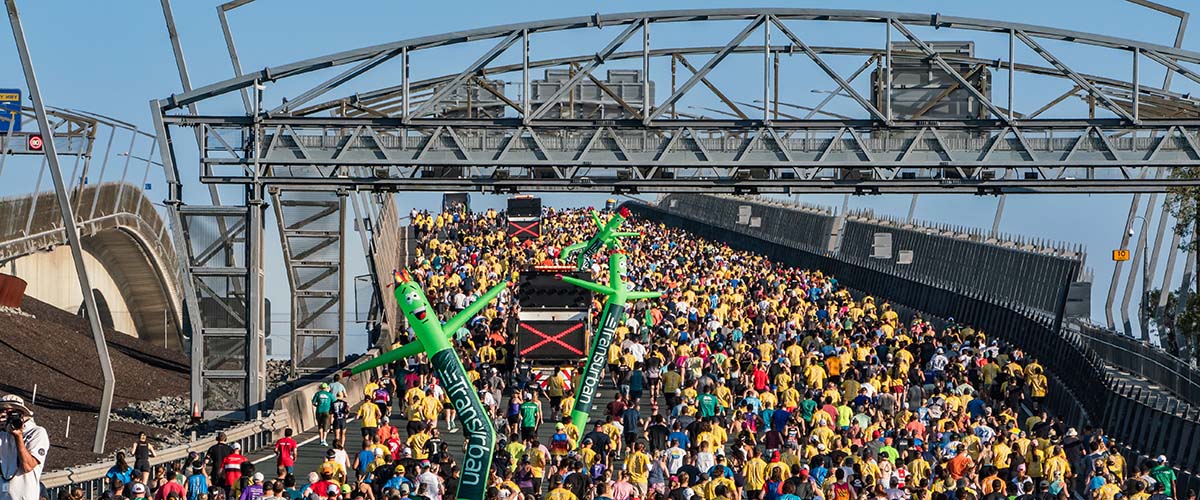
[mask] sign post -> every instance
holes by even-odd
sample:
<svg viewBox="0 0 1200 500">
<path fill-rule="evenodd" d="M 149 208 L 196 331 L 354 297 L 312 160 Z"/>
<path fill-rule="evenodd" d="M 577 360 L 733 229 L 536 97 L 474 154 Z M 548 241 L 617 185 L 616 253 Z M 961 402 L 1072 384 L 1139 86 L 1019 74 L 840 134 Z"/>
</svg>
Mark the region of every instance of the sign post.
<svg viewBox="0 0 1200 500">
<path fill-rule="evenodd" d="M 1118 262 L 1122 262 L 1130 260 L 1130 251 L 1127 249 L 1114 249 L 1112 252 L 1112 260 Z"/>
</svg>

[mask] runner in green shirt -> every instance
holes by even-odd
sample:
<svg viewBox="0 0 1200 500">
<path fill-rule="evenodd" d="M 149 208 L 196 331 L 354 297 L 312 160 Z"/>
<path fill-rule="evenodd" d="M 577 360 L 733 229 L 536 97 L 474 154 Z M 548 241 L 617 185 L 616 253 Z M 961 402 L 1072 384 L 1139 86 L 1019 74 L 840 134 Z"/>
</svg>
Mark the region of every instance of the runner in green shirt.
<svg viewBox="0 0 1200 500">
<path fill-rule="evenodd" d="M 810 396 L 800 403 L 800 417 L 807 423 L 811 423 L 814 413 L 818 407 L 818 405 L 814 399 Z"/>
<path fill-rule="evenodd" d="M 1158 465 L 1150 470 L 1150 475 L 1159 483 L 1163 485 L 1164 489 L 1164 495 L 1170 498 L 1175 498 L 1174 493 L 1176 489 L 1176 475 L 1171 467 L 1167 466 L 1167 460 L 1164 454 L 1157 457 L 1156 462 Z"/>
<path fill-rule="evenodd" d="M 320 442 L 322 446 L 328 446 L 327 437 L 331 421 L 331 412 L 332 404 L 335 400 L 334 396 L 330 391 L 330 386 L 326 383 L 322 383 L 319 390 L 312 399 L 312 403 L 315 408 L 316 418 L 318 426 Z"/>
<path fill-rule="evenodd" d="M 716 396 L 706 391 L 697 397 L 700 413 L 702 418 L 706 418 L 715 416 L 723 410 L 719 400 Z"/>
<path fill-rule="evenodd" d="M 519 412 L 521 419 L 522 439 L 528 439 L 536 437 L 536 431 L 541 422 L 541 411 L 539 405 L 533 402 L 531 393 L 525 393 L 525 402 L 519 406 Z"/>
</svg>

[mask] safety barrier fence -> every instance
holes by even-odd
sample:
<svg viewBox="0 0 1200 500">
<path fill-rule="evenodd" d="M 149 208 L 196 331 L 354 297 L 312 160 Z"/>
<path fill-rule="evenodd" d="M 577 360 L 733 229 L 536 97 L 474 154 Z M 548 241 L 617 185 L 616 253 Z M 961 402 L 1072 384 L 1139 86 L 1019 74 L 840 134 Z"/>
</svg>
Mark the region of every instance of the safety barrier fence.
<svg viewBox="0 0 1200 500">
<path fill-rule="evenodd" d="M 829 208 L 768 198 L 721 195 L 674 194 L 666 197 L 660 205 L 663 209 L 682 214 L 703 214 L 705 222 L 746 235 L 816 253 L 835 252 L 839 257 L 870 258 L 871 266 L 901 276 L 963 290 L 971 290 L 1005 302 L 1029 307 L 1051 314 L 1059 313 L 1072 282 L 1081 279 L 1086 253 L 1078 246 L 1046 241 L 1026 241 L 1020 237 L 989 235 L 975 229 L 920 222 L 905 222 L 876 215 L 869 211 L 854 211 L 839 215 Z M 887 258 L 874 258 L 877 234 L 886 234 L 890 241 Z M 911 251 L 911 261 L 900 263 L 899 255 Z"/>
<path fill-rule="evenodd" d="M 290 428 L 298 434 L 314 428 L 316 423 L 311 401 L 322 381 L 316 381 L 300 387 L 275 399 L 273 409 L 264 416 L 223 429 L 228 444 L 239 443 L 243 454 L 250 455 L 272 448 L 275 440 L 282 435 L 284 430 Z M 59 498 L 60 493 L 78 487 L 84 491 L 85 498 L 98 499 L 106 490 L 105 475 L 114 464 L 113 460 L 107 459 L 96 463 L 45 472 L 42 477 L 42 482 L 47 491 L 47 498 Z M 217 432 L 214 432 L 198 438 L 194 438 L 187 443 L 159 450 L 151 460 L 153 466 L 183 464 L 192 452 L 203 453 L 216 443 Z M 342 382 L 346 386 L 347 400 L 352 406 L 363 401 L 365 387 L 371 376 L 378 376 L 382 369 L 376 369 L 372 372 L 358 375 Z M 373 350 L 347 366 L 354 366 L 374 357 L 379 351 Z"/>
<path fill-rule="evenodd" d="M 1046 410 L 1067 424 L 1080 427 L 1090 424 L 1103 426 L 1125 453 L 1134 456 L 1166 455 L 1177 470 L 1182 488 L 1199 488 L 1200 480 L 1193 473 L 1200 468 L 1200 458 L 1194 450 L 1200 448 L 1200 426 L 1195 419 L 1155 409 L 1147 391 L 1136 392 L 1120 385 L 1111 378 L 1103 358 L 1086 344 L 1079 333 L 1065 330 L 1043 311 L 964 287 L 960 283 L 900 276 L 867 257 L 851 258 L 829 252 L 819 253 L 747 234 L 736 227 L 722 228 L 723 222 L 709 222 L 711 212 L 684 212 L 667 204 L 656 207 L 630 203 L 630 208 L 644 217 L 687 230 L 704 238 L 725 242 L 734 248 L 760 253 L 779 263 L 821 270 L 835 276 L 841 284 L 938 317 L 955 319 L 1026 352 L 1047 368 L 1050 390 L 1044 403 Z"/>
<path fill-rule="evenodd" d="M 1048 254 L 982 242 L 977 234 L 941 231 L 928 227 L 892 224 L 883 220 L 851 216 L 846 219 L 838 256 L 868 258 L 873 266 L 894 274 L 920 279 L 939 280 L 962 290 L 973 290 L 997 299 L 1020 304 L 1052 314 L 1057 312 L 1071 284 L 1080 273 L 1081 259 L 1071 256 Z M 871 258 L 876 233 L 891 234 L 893 252 L 889 252 L 889 258 Z M 911 261 L 903 264 L 891 256 L 902 251 L 912 252 Z"/>
<path fill-rule="evenodd" d="M 1123 370 L 1152 381 L 1170 391 L 1178 397 L 1192 405 L 1200 405 L 1200 371 L 1191 364 L 1162 350 L 1116 332 L 1087 324 L 1072 324 L 1068 327 L 1074 331 L 1109 363 Z"/>
</svg>

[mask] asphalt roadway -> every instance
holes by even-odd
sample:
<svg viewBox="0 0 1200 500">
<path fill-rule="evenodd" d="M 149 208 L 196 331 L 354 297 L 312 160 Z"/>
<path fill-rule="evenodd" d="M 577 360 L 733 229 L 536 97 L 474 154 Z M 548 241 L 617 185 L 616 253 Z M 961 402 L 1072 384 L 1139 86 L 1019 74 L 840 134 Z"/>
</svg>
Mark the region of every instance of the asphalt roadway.
<svg viewBox="0 0 1200 500">
<path fill-rule="evenodd" d="M 294 469 L 297 485 L 301 487 L 307 483 L 307 474 L 317 469 L 325 460 L 326 453 L 329 447 L 320 445 L 316 429 L 292 437 L 298 442 L 297 458 Z M 361 449 L 361 421 L 356 418 L 348 422 L 346 433 L 346 447 L 352 464 L 354 458 Z M 464 439 L 461 432 L 447 432 L 444 418 L 438 424 L 442 439 L 448 444 L 451 455 L 460 463 L 462 454 Z M 274 476 L 276 465 L 276 457 L 272 449 L 250 454 L 251 461 L 255 463 L 257 469 L 269 478 Z M 592 415 L 600 415 L 616 393 L 616 389 L 610 378 L 605 377 L 601 384 Z M 544 418 L 548 421 L 539 427 L 538 438 L 547 447 L 554 432 L 554 426 L 547 414 Z M 407 421 L 394 404 L 390 417 L 391 423 L 401 429 L 401 438 L 406 439 L 407 435 L 403 429 Z M 649 417 L 649 405 L 648 398 L 644 398 L 640 408 L 644 419 Z M 549 401 L 543 401 L 543 409 L 548 410 Z M 583 433 L 589 432 L 591 428 L 582 430 Z M 507 396 L 503 402 L 507 404 Z M 332 444 L 332 436 L 328 439 Z M 505 437 L 498 435 L 497 439 Z"/>
</svg>

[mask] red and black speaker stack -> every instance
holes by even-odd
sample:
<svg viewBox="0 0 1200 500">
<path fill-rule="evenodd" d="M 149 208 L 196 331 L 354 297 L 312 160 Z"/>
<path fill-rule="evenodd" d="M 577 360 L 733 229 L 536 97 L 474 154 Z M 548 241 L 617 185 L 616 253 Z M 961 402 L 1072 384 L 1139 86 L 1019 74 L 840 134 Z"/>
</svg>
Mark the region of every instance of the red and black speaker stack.
<svg viewBox="0 0 1200 500">
<path fill-rule="evenodd" d="M 516 238 L 521 241 L 534 240 L 539 238 L 541 234 L 541 221 L 542 206 L 540 198 L 531 196 L 516 196 L 508 200 L 508 206 L 506 214 L 508 223 L 506 232 L 509 238 Z"/>
<path fill-rule="evenodd" d="M 591 293 L 561 281 L 557 276 L 568 275 L 590 280 L 588 273 L 575 271 L 572 266 L 537 266 L 532 269 L 521 273 L 517 291 L 517 298 L 521 308 L 515 326 L 515 335 L 518 354 L 523 358 L 540 364 L 549 363 L 575 362 L 585 357 L 590 339 L 590 308 L 592 300 Z"/>
</svg>

